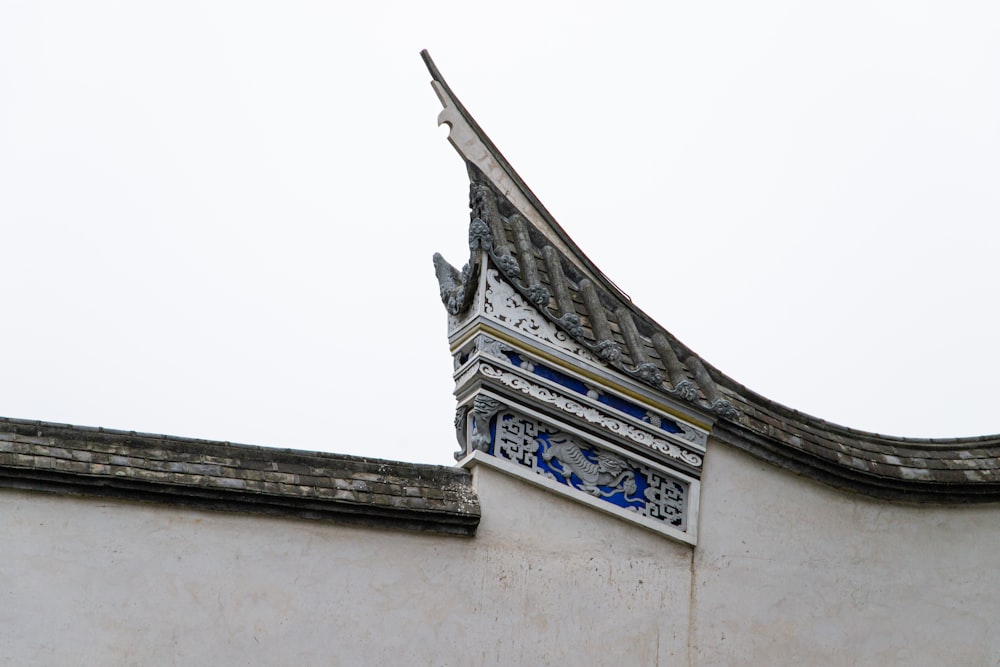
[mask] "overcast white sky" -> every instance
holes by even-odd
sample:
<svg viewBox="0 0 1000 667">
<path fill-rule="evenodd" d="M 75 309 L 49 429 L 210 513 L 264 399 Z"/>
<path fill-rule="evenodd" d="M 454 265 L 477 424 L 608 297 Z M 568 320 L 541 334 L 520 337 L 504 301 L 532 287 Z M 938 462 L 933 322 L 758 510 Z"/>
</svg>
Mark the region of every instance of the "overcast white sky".
<svg viewBox="0 0 1000 667">
<path fill-rule="evenodd" d="M 902 436 L 964 435 L 999 432 L 998 267 L 1000 204 L 1000 6 L 993 2 L 751 2 L 564 3 L 110 2 L 0 2 L 0 280 L 3 320 L 0 342 L 0 415 L 435 463 L 450 463 L 454 448 L 451 365 L 430 255 L 439 250 L 457 266 L 466 260 L 467 183 L 463 165 L 435 123 L 439 107 L 418 52 L 427 47 L 462 101 L 572 237 L 643 309 L 723 372 L 777 401 L 839 423 Z"/>
</svg>

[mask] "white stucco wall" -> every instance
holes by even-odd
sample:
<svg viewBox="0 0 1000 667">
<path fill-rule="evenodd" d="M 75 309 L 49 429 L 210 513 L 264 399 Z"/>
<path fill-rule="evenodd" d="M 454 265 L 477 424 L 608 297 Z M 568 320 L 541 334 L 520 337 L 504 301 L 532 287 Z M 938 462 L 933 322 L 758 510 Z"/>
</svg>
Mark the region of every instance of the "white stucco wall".
<svg viewBox="0 0 1000 667">
<path fill-rule="evenodd" d="M 484 516 L 477 538 L 465 539 L 158 505 L 0 490 L 0 666 L 59 665 L 591 665 L 792 666 L 903 665 L 994 666 L 1000 662 L 1000 549 L 1000 508 L 993 506 L 937 507 L 888 503 L 838 491 L 773 467 L 723 445 L 710 443 L 702 486 L 699 545 L 693 549 L 485 467 L 475 471 Z"/>
<path fill-rule="evenodd" d="M 691 549 L 482 467 L 476 473 L 484 517 L 477 538 L 468 539 L 339 526 L 325 523 L 184 509 L 177 507 L 2 490 L 0 503 L 0 665 L 406 665 L 684 664 L 687 660 Z"/>
<path fill-rule="evenodd" d="M 733 449 L 712 443 L 708 453 L 702 487 L 701 532 L 695 555 L 693 661 L 698 667 L 747 665 L 828 666 L 880 665 L 993 667 L 1000 662 L 1000 508 L 993 505 L 942 507 L 889 503 L 839 491 L 780 470 Z"/>
</svg>

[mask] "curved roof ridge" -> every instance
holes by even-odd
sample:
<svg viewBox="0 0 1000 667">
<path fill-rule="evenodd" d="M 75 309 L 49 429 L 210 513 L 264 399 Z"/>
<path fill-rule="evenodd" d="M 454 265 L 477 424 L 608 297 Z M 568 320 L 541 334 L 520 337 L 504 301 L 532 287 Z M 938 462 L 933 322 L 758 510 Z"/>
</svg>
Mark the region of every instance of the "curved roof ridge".
<svg viewBox="0 0 1000 667">
<path fill-rule="evenodd" d="M 565 246 L 573 251 L 593 275 L 601 279 L 610 288 L 631 303 L 631 298 L 594 264 L 565 231 L 521 177 L 454 93 L 438 69 L 428 51 L 424 49 L 420 54 L 432 78 L 436 92 L 442 105 L 446 107 L 439 115 L 438 124 L 450 124 L 454 121 L 447 115 L 450 100 L 455 109 L 469 126 L 499 165 L 532 206 L 540 215 Z M 456 149 L 469 161 L 462 148 L 449 136 Z"/>
<path fill-rule="evenodd" d="M 1000 448 L 1000 433 L 963 436 L 939 436 L 935 437 L 903 436 L 856 428 L 836 422 L 802 411 L 770 398 L 733 379 L 702 358 L 702 362 L 706 365 L 718 384 L 744 401 L 748 398 L 790 418 L 821 427 L 827 431 L 834 431 L 848 436 L 874 440 L 891 441 L 906 444 L 918 444 L 948 446 L 993 442 Z"/>
<path fill-rule="evenodd" d="M 717 438 L 778 465 L 833 485 L 881 497 L 936 502 L 971 502 L 1000 501 L 1000 435 L 922 438 L 887 435 L 845 426 L 793 409 L 745 387 L 711 365 L 633 303 L 581 250 L 545 208 L 451 91 L 425 50 L 421 53 L 433 78 L 432 84 L 444 108 L 437 123 L 450 125 L 449 140 L 470 167 L 471 195 L 470 247 L 486 249 L 488 260 L 543 317 L 593 354 L 600 363 L 677 401 L 687 401 L 696 409 L 718 420 L 713 431 Z M 442 299 L 452 314 L 457 294 L 469 295 L 474 286 L 458 283 L 459 271 L 450 269 L 454 285 L 442 283 Z"/>
</svg>

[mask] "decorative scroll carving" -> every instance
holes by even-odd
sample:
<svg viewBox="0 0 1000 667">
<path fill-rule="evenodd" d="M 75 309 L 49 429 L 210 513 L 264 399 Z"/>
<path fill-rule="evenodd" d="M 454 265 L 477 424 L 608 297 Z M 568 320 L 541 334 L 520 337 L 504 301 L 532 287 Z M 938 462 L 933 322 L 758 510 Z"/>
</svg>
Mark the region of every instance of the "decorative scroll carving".
<svg viewBox="0 0 1000 667">
<path fill-rule="evenodd" d="M 636 375 L 643 381 L 656 387 L 659 387 L 663 381 L 663 376 L 660 370 L 652 363 L 647 362 L 639 365 L 636 369 Z"/>
<path fill-rule="evenodd" d="M 514 278 L 520 274 L 520 265 L 514 256 L 508 253 L 508 254 L 495 255 L 494 260 L 502 272 L 509 278 Z"/>
<path fill-rule="evenodd" d="M 681 422 L 675 422 L 681 430 L 680 437 L 687 441 L 704 447 L 707 443 L 707 434 L 704 432 L 696 429 Z"/>
<path fill-rule="evenodd" d="M 707 434 L 680 421 L 670 420 L 681 431 L 677 435 L 686 441 L 703 446 L 707 444 Z M 657 414 L 647 410 L 644 420 L 656 427 L 661 427 L 662 423 L 662 418 Z"/>
<path fill-rule="evenodd" d="M 595 408 L 588 406 L 529 381 L 513 373 L 483 363 L 478 367 L 482 374 L 497 380 L 506 386 L 516 390 L 544 403 L 554 406 L 565 412 L 606 429 L 611 432 L 696 468 L 701 468 L 703 461 L 702 456 L 665 439 L 657 437 L 648 431 L 610 416 Z"/>
<path fill-rule="evenodd" d="M 712 411 L 726 420 L 738 422 L 740 421 L 740 413 L 731 402 L 725 399 L 718 399 L 711 406 Z"/>
<path fill-rule="evenodd" d="M 580 339 L 584 337 L 584 329 L 578 315 L 574 313 L 566 313 L 561 316 L 560 321 L 562 325 L 573 338 Z"/>
<path fill-rule="evenodd" d="M 594 362 L 594 358 L 586 349 L 548 321 L 517 292 L 510 285 L 499 278 L 499 272 L 495 269 L 486 269 L 486 285 L 484 311 L 486 315 L 516 330 L 546 342 L 587 361 Z"/>
<path fill-rule="evenodd" d="M 546 478 L 682 530 L 686 530 L 686 516 L 688 484 L 651 467 L 580 442 L 568 435 L 537 420 L 507 410 L 496 415 L 495 435 L 490 454 L 525 467 Z"/>
<path fill-rule="evenodd" d="M 487 223 L 477 217 L 470 222 L 469 233 L 469 247 L 471 252 L 480 247 L 488 251 L 493 248 L 493 240 L 491 231 Z"/>
<path fill-rule="evenodd" d="M 698 396 L 697 386 L 689 380 L 683 380 L 674 387 L 674 393 L 681 398 L 692 403 L 697 400 Z"/>
<path fill-rule="evenodd" d="M 526 288 L 526 293 L 531 301 L 540 306 L 544 306 L 548 304 L 550 297 L 548 290 L 544 285 L 537 284 Z"/>
<path fill-rule="evenodd" d="M 614 364 L 621 361 L 622 357 L 622 351 L 619 345 L 615 342 L 611 340 L 602 340 L 597 343 L 595 349 L 599 357 L 605 361 Z"/>
</svg>

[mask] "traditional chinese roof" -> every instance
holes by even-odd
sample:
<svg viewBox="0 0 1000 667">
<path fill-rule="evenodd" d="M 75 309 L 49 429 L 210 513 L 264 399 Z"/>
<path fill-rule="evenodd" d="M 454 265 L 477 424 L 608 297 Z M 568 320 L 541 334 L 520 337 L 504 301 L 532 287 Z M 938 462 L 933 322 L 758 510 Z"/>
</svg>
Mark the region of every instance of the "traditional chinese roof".
<svg viewBox="0 0 1000 667">
<path fill-rule="evenodd" d="M 258 513 L 460 535 L 473 535 L 479 522 L 480 506 L 467 471 L 450 467 L 406 463 L 323 453 L 261 447 L 43 422 L 0 418 L 0 487 L 173 504 L 207 509 Z"/>
<path fill-rule="evenodd" d="M 712 437 L 782 467 L 838 487 L 880 497 L 927 502 L 979 502 L 1000 500 L 1000 435 L 947 439 L 918 439 L 887 436 L 840 426 L 789 408 L 763 397 L 725 375 L 681 342 L 641 310 L 598 269 L 545 208 L 454 94 L 426 52 L 421 53 L 432 76 L 432 85 L 444 107 L 438 123 L 450 125 L 449 139 L 466 163 L 470 179 L 470 263 L 460 272 L 438 255 L 434 256 L 443 301 L 452 317 L 469 308 L 482 267 L 476 251 L 484 250 L 489 268 L 499 271 L 540 314 L 623 382 L 635 383 L 698 415 L 712 426 Z"/>
</svg>

